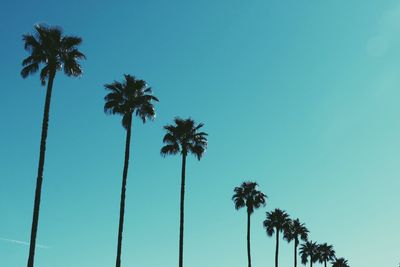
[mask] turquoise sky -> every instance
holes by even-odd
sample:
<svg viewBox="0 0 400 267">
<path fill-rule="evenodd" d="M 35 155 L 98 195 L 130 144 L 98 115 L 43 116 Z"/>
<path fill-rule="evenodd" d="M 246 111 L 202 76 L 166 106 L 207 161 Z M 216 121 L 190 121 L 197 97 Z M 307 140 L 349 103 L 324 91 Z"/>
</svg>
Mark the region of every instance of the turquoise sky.
<svg viewBox="0 0 400 267">
<path fill-rule="evenodd" d="M 132 154 L 128 183 L 122 266 L 161 267 L 178 265 L 180 157 L 162 158 L 159 153 L 163 134 L 162 126 L 171 122 L 174 116 L 191 117 L 206 124 L 204 128 L 209 134 L 209 149 L 200 163 L 192 157 L 188 160 L 185 238 L 185 264 L 190 267 L 242 267 L 246 265 L 246 211 L 235 211 L 231 199 L 233 188 L 245 180 L 256 180 L 268 198 L 267 206 L 257 211 L 252 218 L 252 253 L 254 267 L 274 266 L 274 239 L 267 236 L 262 226 L 266 211 L 280 207 L 309 226 L 312 241 L 333 243 L 338 256 L 346 257 L 352 267 L 397 266 L 400 261 L 400 163 L 400 2 L 395 0 L 376 0 L 280 1 L 273 0 L 129 1 L 16 1 L 3 3 L 0 13 L 1 54 L 0 149 L 0 267 L 18 267 L 26 265 L 28 246 L 21 243 L 29 241 L 45 91 L 36 75 L 25 80 L 20 77 L 21 60 L 28 55 L 23 49 L 21 34 L 33 31 L 33 24 L 40 22 L 62 26 L 66 34 L 82 36 L 84 40 L 81 50 L 87 55 L 82 79 L 67 78 L 60 74 L 56 77 L 51 111 L 38 239 L 36 262 L 38 267 L 110 267 L 115 263 L 120 191 L 125 135 L 119 118 L 103 115 L 104 84 L 121 79 L 124 72 L 145 79 L 159 98 L 156 122 L 144 124 L 134 120 Z M 292 245 L 281 242 L 281 267 L 293 265 Z"/>
</svg>

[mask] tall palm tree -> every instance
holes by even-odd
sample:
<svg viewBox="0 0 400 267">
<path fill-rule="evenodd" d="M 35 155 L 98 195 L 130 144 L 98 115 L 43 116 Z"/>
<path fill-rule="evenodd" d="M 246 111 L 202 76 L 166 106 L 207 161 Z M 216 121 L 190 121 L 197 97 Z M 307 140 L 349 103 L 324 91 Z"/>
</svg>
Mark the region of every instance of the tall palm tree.
<svg viewBox="0 0 400 267">
<path fill-rule="evenodd" d="M 262 207 L 260 206 L 265 206 L 267 196 L 258 190 L 258 185 L 254 182 L 242 182 L 241 186 L 234 188 L 234 194 L 232 198 L 234 202 L 236 210 L 238 210 L 243 207 L 246 207 L 247 211 L 247 245 L 248 263 L 248 267 L 251 267 L 250 239 L 250 218 L 255 209 Z"/>
<path fill-rule="evenodd" d="M 342 258 L 337 258 L 339 259 L 335 259 L 332 263 L 332 267 L 351 267 L 348 265 L 348 261 L 346 259 Z"/>
<path fill-rule="evenodd" d="M 153 120 L 155 117 L 155 111 L 153 102 L 159 100 L 153 95 L 150 87 L 148 87 L 145 81 L 137 79 L 133 76 L 129 75 L 124 75 L 124 81 L 122 82 L 115 81 L 109 84 L 105 84 L 104 86 L 108 93 L 105 97 L 104 113 L 109 114 L 117 114 L 122 116 L 122 124 L 126 132 L 125 157 L 124 162 L 122 182 L 120 206 L 117 252 L 116 261 L 116 267 L 120 267 L 121 263 L 121 257 L 122 239 L 124 220 L 126 189 L 128 171 L 130 148 L 131 132 L 133 116 L 134 114 L 139 117 L 144 124 L 148 119 Z"/>
<path fill-rule="evenodd" d="M 267 235 L 271 237 L 275 232 L 276 234 L 276 241 L 275 262 L 275 267 L 278 267 L 279 242 L 279 233 L 282 232 L 285 234 L 289 231 L 289 227 L 291 222 L 291 220 L 288 214 L 283 210 L 279 209 L 275 209 L 274 211 L 266 213 L 266 221 L 265 219 L 263 223 L 265 230 L 266 228 Z"/>
<path fill-rule="evenodd" d="M 324 266 L 326 267 L 327 266 L 327 262 L 332 261 L 335 259 L 335 252 L 332 245 L 328 245 L 327 243 L 322 243 L 324 244 L 320 244 L 317 249 L 318 253 L 318 259 L 320 263 L 324 263 Z"/>
<path fill-rule="evenodd" d="M 47 87 L 43 117 L 39 160 L 35 195 L 31 233 L 29 254 L 27 266 L 34 267 L 34 261 L 36 242 L 36 238 L 38 227 L 40 205 L 44 166 L 45 161 L 46 143 L 48 129 L 50 106 L 54 79 L 57 71 L 62 70 L 68 76 L 80 76 L 83 70 L 77 60 L 85 59 L 85 55 L 78 50 L 77 46 L 81 44 L 82 40 L 80 37 L 70 36 L 63 36 L 62 30 L 57 27 L 49 27 L 42 25 L 35 25 L 35 34 L 23 34 L 24 49 L 29 52 L 29 56 L 23 60 L 22 64 L 21 77 L 26 78 L 30 75 L 35 73 L 42 67 L 40 71 L 40 81 L 44 87 L 47 82 Z"/>
<path fill-rule="evenodd" d="M 183 249 L 184 227 L 184 205 L 185 187 L 186 165 L 186 159 L 188 154 L 190 153 L 196 156 L 199 161 L 201 159 L 207 147 L 207 133 L 199 131 L 204 125 L 202 122 L 196 125 L 195 121 L 189 118 L 185 119 L 177 118 L 174 119 L 174 124 L 164 126 L 166 133 L 163 139 L 164 146 L 162 147 L 160 152 L 162 156 L 181 154 L 182 158 L 181 181 L 180 204 L 180 221 L 179 244 L 179 267 L 183 267 Z"/>
<path fill-rule="evenodd" d="M 318 258 L 318 245 L 315 243 L 317 242 L 307 241 L 306 243 L 302 244 L 300 248 L 300 252 L 302 263 L 302 264 L 306 265 L 308 263 L 308 259 L 309 257 L 310 267 L 314 266 L 313 265 L 313 263 L 317 262 Z"/>
<path fill-rule="evenodd" d="M 305 224 L 300 222 L 299 219 L 295 219 L 290 223 L 288 231 L 285 233 L 284 238 L 290 243 L 293 239 L 294 241 L 294 267 L 297 267 L 297 250 L 300 240 L 307 241 L 308 237 L 309 230 L 306 228 Z"/>
</svg>

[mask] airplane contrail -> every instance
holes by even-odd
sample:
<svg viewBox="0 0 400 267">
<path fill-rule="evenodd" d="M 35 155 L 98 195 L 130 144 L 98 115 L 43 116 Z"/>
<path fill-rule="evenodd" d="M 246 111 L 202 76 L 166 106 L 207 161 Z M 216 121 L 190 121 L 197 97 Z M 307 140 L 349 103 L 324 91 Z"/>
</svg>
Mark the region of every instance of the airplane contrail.
<svg viewBox="0 0 400 267">
<path fill-rule="evenodd" d="M 0 240 L 11 243 L 18 244 L 22 245 L 29 246 L 29 242 L 26 242 L 18 240 L 11 239 L 5 238 L 0 237 Z M 36 247 L 44 249 L 48 249 L 50 248 L 49 246 L 37 244 Z"/>
</svg>

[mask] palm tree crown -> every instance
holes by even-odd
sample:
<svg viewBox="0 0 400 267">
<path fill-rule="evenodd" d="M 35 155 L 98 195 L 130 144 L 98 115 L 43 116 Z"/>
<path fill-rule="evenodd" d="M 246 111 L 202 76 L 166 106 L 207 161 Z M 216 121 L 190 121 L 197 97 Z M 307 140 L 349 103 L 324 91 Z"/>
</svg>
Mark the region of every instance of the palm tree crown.
<svg viewBox="0 0 400 267">
<path fill-rule="evenodd" d="M 310 262 L 313 263 L 314 263 L 318 260 L 317 255 L 318 257 L 318 250 L 317 252 L 318 246 L 316 243 L 317 242 L 307 241 L 306 243 L 302 244 L 300 248 L 300 252 L 302 263 L 302 264 L 306 264 L 308 262 L 308 258 L 310 258 Z"/>
<path fill-rule="evenodd" d="M 57 27 L 49 27 L 42 25 L 35 25 L 36 32 L 33 34 L 23 34 L 24 48 L 31 54 L 22 61 L 23 68 L 21 74 L 23 79 L 39 70 L 40 65 L 44 65 L 40 72 L 40 78 L 42 85 L 46 85 L 46 80 L 58 70 L 63 69 L 65 74 L 68 76 L 78 76 L 82 74 L 82 69 L 78 61 L 80 59 L 85 59 L 85 55 L 78 50 L 77 46 L 81 44 L 82 40 L 80 37 L 72 36 L 63 36 L 61 28 Z"/>
<path fill-rule="evenodd" d="M 335 259 L 332 264 L 332 267 L 349 267 L 348 262 L 346 259 L 342 258 L 337 258 L 339 259 Z"/>
<path fill-rule="evenodd" d="M 329 245 L 326 243 L 319 245 L 317 250 L 318 252 L 318 259 L 320 263 L 325 263 L 331 261 L 335 259 L 335 252 L 332 245 Z"/>
<path fill-rule="evenodd" d="M 166 133 L 163 139 L 163 143 L 166 145 L 161 148 L 161 156 L 174 155 L 180 153 L 185 156 L 189 153 L 194 154 L 199 161 L 204 153 L 207 147 L 207 133 L 198 131 L 204 126 L 203 122 L 196 125 L 195 121 L 190 118 L 186 119 L 177 118 L 174 119 L 175 125 L 169 125 L 163 126 L 167 133 Z"/>
<path fill-rule="evenodd" d="M 129 122 L 132 118 L 134 111 L 136 115 L 142 119 L 143 123 L 145 123 L 147 119 L 155 119 L 155 110 L 152 101 L 159 101 L 156 97 L 152 95 L 152 91 L 150 87 L 148 87 L 145 81 L 137 79 L 133 76 L 125 74 L 125 80 L 122 82 L 114 81 L 113 83 L 104 85 L 109 92 L 105 97 L 104 111 L 108 114 L 118 114 L 123 116 L 122 121 L 124 128 L 129 127 Z"/>
<path fill-rule="evenodd" d="M 266 219 L 263 223 L 264 227 L 265 228 L 268 235 L 268 236 L 272 236 L 275 232 L 275 231 L 280 232 L 282 231 L 287 232 L 289 228 L 291 220 L 289 216 L 284 210 L 276 209 L 274 211 L 266 213 Z"/>
<path fill-rule="evenodd" d="M 236 187 L 234 190 L 234 194 L 232 198 L 233 202 L 234 200 L 235 207 L 237 210 L 243 207 L 246 207 L 249 214 L 251 214 L 255 211 L 253 210 L 265 205 L 267 196 L 263 193 L 261 191 L 257 190 L 258 186 L 259 185 L 255 182 L 243 182 L 240 187 Z"/>
<path fill-rule="evenodd" d="M 306 228 L 305 224 L 300 222 L 299 219 L 295 219 L 289 224 L 288 231 L 285 232 L 284 237 L 288 242 L 291 242 L 293 239 L 295 242 L 295 244 L 299 244 L 299 242 L 300 240 L 307 241 L 308 237 L 309 230 Z"/>
</svg>

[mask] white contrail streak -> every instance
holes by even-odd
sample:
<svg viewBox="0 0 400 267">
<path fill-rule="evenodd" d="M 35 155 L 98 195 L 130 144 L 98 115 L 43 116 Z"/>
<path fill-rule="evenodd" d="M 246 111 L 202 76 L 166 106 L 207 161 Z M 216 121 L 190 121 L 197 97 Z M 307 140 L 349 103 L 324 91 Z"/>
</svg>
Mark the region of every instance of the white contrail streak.
<svg viewBox="0 0 400 267">
<path fill-rule="evenodd" d="M 18 244 L 22 245 L 29 246 L 29 243 L 27 242 L 11 239 L 3 238 L 0 237 L 0 240 L 11 243 Z M 36 247 L 44 249 L 48 249 L 50 248 L 49 246 L 41 245 L 37 244 Z"/>
</svg>

